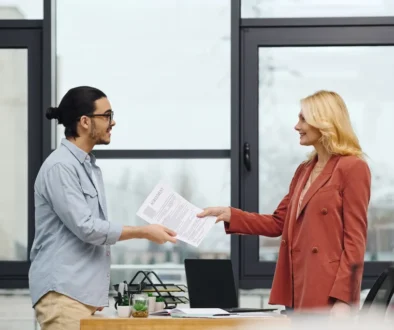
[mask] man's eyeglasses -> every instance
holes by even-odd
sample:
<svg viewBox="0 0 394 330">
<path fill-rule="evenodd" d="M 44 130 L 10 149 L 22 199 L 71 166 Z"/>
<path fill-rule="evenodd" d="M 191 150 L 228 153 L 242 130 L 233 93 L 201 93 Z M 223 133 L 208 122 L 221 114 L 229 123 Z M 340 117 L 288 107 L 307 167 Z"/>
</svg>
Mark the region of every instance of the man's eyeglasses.
<svg viewBox="0 0 394 330">
<path fill-rule="evenodd" d="M 115 112 L 111 111 L 103 114 L 96 114 L 86 115 L 89 117 L 107 117 L 110 124 L 113 121 L 114 113 Z"/>
</svg>

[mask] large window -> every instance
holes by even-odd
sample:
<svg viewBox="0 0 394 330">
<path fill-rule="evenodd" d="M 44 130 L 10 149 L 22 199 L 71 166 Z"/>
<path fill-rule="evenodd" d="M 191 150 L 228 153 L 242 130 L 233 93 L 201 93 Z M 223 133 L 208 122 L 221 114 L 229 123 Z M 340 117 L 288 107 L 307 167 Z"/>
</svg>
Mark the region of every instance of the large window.
<svg viewBox="0 0 394 330">
<path fill-rule="evenodd" d="M 366 154 L 372 174 L 372 193 L 369 212 L 369 235 L 366 257 L 366 261 L 389 261 L 394 259 L 394 207 L 393 203 L 394 191 L 394 158 L 387 153 L 394 137 L 390 126 L 394 121 L 394 98 L 391 92 L 391 81 L 394 74 L 391 64 L 391 59 L 394 54 L 394 47 L 306 47 L 266 48 L 260 47 L 259 53 L 259 213 L 271 213 L 287 193 L 290 181 L 297 166 L 306 158 L 306 154 L 312 149 L 299 146 L 298 134 L 294 129 L 299 111 L 300 99 L 319 89 L 334 90 L 342 96 L 347 104 L 355 131 Z M 260 260 L 276 260 L 280 239 L 272 239 L 260 237 Z"/>
<path fill-rule="evenodd" d="M 28 204 L 27 200 L 28 182 L 27 176 L 28 162 L 28 133 L 27 128 L 28 98 L 27 93 L 28 87 L 27 72 L 27 49 L 0 49 L 0 63 L 4 64 L 0 68 L 0 75 L 3 81 L 8 81 L 8 84 L 3 83 L 0 89 L 0 110 L 2 121 L 0 132 L 0 141 L 9 141 L 2 146 L 3 152 L 3 158 L 0 176 L 0 180 L 3 184 L 3 189 L 0 189 L 0 235 L 2 238 L 0 244 L 0 260 L 17 261 L 27 261 L 28 229 Z"/>
<path fill-rule="evenodd" d="M 137 210 L 159 180 L 165 180 L 180 194 L 197 206 L 201 207 L 212 204 L 219 205 L 230 205 L 230 161 L 226 159 L 143 159 L 120 160 L 104 159 L 99 161 L 103 174 L 106 190 L 109 213 L 109 218 L 114 221 L 134 226 L 139 225 L 146 225 L 145 221 L 136 216 Z M 112 272 L 112 281 L 117 283 L 126 279 L 130 280 L 130 270 L 143 269 L 150 265 L 154 269 L 166 266 L 173 274 L 172 268 L 180 264 L 178 276 L 174 273 L 172 279 L 181 282 L 183 278 L 183 262 L 185 258 L 230 258 L 230 236 L 225 235 L 222 226 L 218 225 L 213 228 L 197 249 L 180 241 L 176 245 L 168 243 L 162 246 L 148 241 L 134 240 L 118 243 L 112 249 L 112 264 L 117 265 L 124 265 L 124 267 L 115 266 Z M 169 277 L 168 272 L 161 275 Z"/>
<path fill-rule="evenodd" d="M 72 86 L 85 84 L 95 86 L 105 91 L 111 101 L 117 121 L 116 132 L 109 147 L 97 147 L 109 149 L 230 149 L 230 0 L 203 1 L 197 0 L 180 1 L 168 0 L 123 1 L 117 6 L 106 0 L 57 0 L 57 78 L 59 97 Z M 73 29 L 70 28 L 70 15 L 73 15 Z"/>
<path fill-rule="evenodd" d="M 127 224 L 144 224 L 135 214 L 142 201 L 160 179 L 165 179 L 181 194 L 200 207 L 230 204 L 248 211 L 271 213 L 285 194 L 296 166 L 303 160 L 309 150 L 301 147 L 293 128 L 296 122 L 300 99 L 320 89 L 333 89 L 343 96 L 349 108 L 355 129 L 368 156 L 373 176 L 372 195 L 369 213 L 369 231 L 364 285 L 369 285 L 393 257 L 393 239 L 391 171 L 394 162 L 388 155 L 394 99 L 390 97 L 391 62 L 394 42 L 394 9 L 392 1 L 353 0 L 333 1 L 291 0 L 187 0 L 183 1 L 137 0 L 124 1 L 116 7 L 108 0 L 92 1 L 56 0 L 56 30 L 52 29 L 56 42 L 52 72 L 56 73 L 56 81 L 49 86 L 49 75 L 45 79 L 46 85 L 56 90 L 56 104 L 69 88 L 79 85 L 94 85 L 107 94 L 115 112 L 116 125 L 110 146 L 97 146 L 95 153 L 103 170 L 111 220 Z M 147 242 L 121 242 L 113 248 L 113 281 L 128 279 L 137 268 L 149 267 L 159 269 L 169 278 L 176 278 L 183 270 L 183 260 L 187 257 L 230 258 L 230 252 L 241 288 L 270 287 L 277 259 L 278 240 L 252 236 L 226 236 L 219 224 L 197 250 L 185 244 L 156 246 Z M 63 136 L 62 126 L 52 130 L 57 139 L 52 148 L 56 147 Z"/>
<path fill-rule="evenodd" d="M 27 274 L 29 266 L 29 254 L 34 235 L 34 214 L 33 187 L 35 178 L 41 164 L 41 135 L 36 133 L 42 131 L 41 108 L 41 89 L 40 82 L 42 57 L 41 56 L 41 30 L 27 24 L 18 29 L 14 23 L 13 27 L 5 28 L 0 28 L 0 114 L 1 118 L 0 129 L 1 148 L 2 152 L 0 178 L 2 185 L 0 193 L 0 288 L 27 287 Z"/>
<path fill-rule="evenodd" d="M 311 150 L 300 145 L 294 128 L 300 108 L 300 99 L 322 89 L 334 90 L 344 98 L 349 109 L 354 128 L 367 155 L 372 174 L 372 193 L 368 216 L 369 228 L 363 286 L 368 288 L 394 257 L 393 240 L 393 216 L 391 183 L 394 160 L 388 156 L 392 137 L 390 125 L 393 119 L 392 111 L 394 100 L 390 95 L 391 63 L 394 41 L 394 19 L 390 18 L 341 18 L 241 19 L 239 42 L 241 46 L 240 60 L 242 132 L 241 145 L 248 144 L 251 166 L 245 166 L 242 176 L 243 208 L 249 211 L 272 214 L 279 202 L 286 194 L 295 169 Z M 278 253 L 278 238 L 254 237 L 241 237 L 241 286 L 247 288 L 271 286 Z"/>
<path fill-rule="evenodd" d="M 194 0 L 182 1 L 170 0 L 122 1 L 116 6 L 108 0 L 57 0 L 56 16 L 57 104 L 69 88 L 79 85 L 90 85 L 102 89 L 107 95 L 114 111 L 116 123 L 110 146 L 99 146 L 95 149 L 99 165 L 103 172 L 110 220 L 127 225 L 143 225 L 147 223 L 135 216 L 139 206 L 158 182 L 164 179 L 180 194 L 199 207 L 231 204 L 230 121 L 230 0 Z M 113 283 L 131 279 L 132 272 L 151 266 L 160 271 L 163 277 L 184 283 L 183 262 L 185 258 L 230 258 L 230 237 L 224 233 L 223 226 L 216 225 L 197 249 L 181 242 L 159 246 L 146 241 L 134 240 L 116 244 L 112 250 L 113 269 L 111 279 Z M 57 145 L 64 135 L 64 127 L 57 127 Z"/>
</svg>

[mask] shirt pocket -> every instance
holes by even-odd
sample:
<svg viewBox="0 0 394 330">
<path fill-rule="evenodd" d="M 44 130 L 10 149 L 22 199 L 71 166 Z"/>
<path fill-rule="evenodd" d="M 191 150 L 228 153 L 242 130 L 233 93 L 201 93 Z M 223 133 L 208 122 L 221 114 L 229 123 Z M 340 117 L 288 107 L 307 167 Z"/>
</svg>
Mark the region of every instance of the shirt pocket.
<svg viewBox="0 0 394 330">
<path fill-rule="evenodd" d="M 94 186 L 93 185 L 83 184 L 82 185 L 82 191 L 84 195 L 86 201 L 92 211 L 96 209 L 98 206 L 98 193 Z"/>
</svg>

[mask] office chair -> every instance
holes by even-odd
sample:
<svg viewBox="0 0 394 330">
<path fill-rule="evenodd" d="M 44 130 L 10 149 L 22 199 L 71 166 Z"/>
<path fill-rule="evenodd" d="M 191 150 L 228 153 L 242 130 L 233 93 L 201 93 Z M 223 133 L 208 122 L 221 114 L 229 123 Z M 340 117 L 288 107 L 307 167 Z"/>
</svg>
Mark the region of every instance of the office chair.
<svg viewBox="0 0 394 330">
<path fill-rule="evenodd" d="M 394 264 L 383 271 L 374 284 L 370 290 L 361 309 L 360 310 L 360 314 L 366 314 L 370 311 L 371 307 L 380 309 L 382 312 L 386 310 L 394 294 Z"/>
</svg>

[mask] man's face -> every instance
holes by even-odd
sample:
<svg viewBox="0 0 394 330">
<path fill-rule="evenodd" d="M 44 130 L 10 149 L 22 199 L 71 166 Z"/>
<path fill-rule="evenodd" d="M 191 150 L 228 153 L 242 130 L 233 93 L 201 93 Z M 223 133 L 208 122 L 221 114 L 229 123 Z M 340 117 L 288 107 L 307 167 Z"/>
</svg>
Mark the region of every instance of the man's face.
<svg viewBox="0 0 394 330">
<path fill-rule="evenodd" d="M 102 144 L 109 145 L 111 138 L 111 132 L 112 128 L 117 123 L 112 119 L 111 121 L 111 115 L 112 111 L 111 109 L 111 105 L 107 98 L 101 98 L 95 101 L 95 107 L 96 109 L 91 117 L 91 125 L 89 131 L 89 137 L 93 140 L 94 144 L 99 145 L 97 144 Z"/>
</svg>

